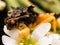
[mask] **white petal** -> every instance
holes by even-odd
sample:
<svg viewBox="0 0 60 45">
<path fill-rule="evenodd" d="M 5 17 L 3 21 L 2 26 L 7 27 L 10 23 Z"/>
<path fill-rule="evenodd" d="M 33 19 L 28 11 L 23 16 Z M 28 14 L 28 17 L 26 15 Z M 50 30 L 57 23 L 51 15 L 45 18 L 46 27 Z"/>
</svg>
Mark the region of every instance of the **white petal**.
<svg viewBox="0 0 60 45">
<path fill-rule="evenodd" d="M 48 45 L 52 44 L 50 39 L 47 37 L 42 37 L 44 38 L 39 39 L 38 43 L 40 44 L 38 45 Z"/>
<path fill-rule="evenodd" d="M 42 23 L 44 24 L 40 24 L 32 33 L 32 38 L 38 39 L 44 36 L 50 29 L 51 28 L 51 24 L 49 23 Z"/>
<path fill-rule="evenodd" d="M 15 39 L 17 39 L 18 38 L 18 34 L 19 30 L 7 30 L 6 24 L 4 27 L 4 32 L 11 37 Z"/>
<path fill-rule="evenodd" d="M 2 41 L 4 45 L 17 45 L 17 41 L 13 39 L 12 39 L 9 37 L 5 35 L 2 36 Z"/>
<path fill-rule="evenodd" d="M 52 42 L 53 45 L 60 45 L 60 40 L 58 39 L 53 39 Z"/>
<path fill-rule="evenodd" d="M 60 45 L 60 38 L 59 40 L 60 36 L 59 34 L 52 34 L 48 37 L 52 39 L 52 44 L 55 45 Z"/>
<path fill-rule="evenodd" d="M 60 35 L 58 34 L 52 34 L 48 37 L 54 39 L 59 39 Z"/>
</svg>

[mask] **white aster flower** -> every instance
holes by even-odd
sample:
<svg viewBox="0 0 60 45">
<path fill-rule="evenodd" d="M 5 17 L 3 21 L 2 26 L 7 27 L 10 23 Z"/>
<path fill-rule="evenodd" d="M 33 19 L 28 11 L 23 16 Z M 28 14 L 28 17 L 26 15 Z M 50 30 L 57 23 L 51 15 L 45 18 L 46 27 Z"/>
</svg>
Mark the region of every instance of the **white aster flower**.
<svg viewBox="0 0 60 45">
<path fill-rule="evenodd" d="M 32 32 L 31 37 L 32 39 L 36 39 L 38 44 L 36 45 L 48 45 L 52 43 L 51 39 L 52 41 L 52 39 L 48 38 L 49 37 L 45 36 L 48 31 L 50 30 L 51 26 L 51 24 L 49 23 L 44 23 L 42 24 L 41 24 Z M 18 45 L 17 38 L 18 38 L 18 34 L 19 30 L 10 30 L 12 31 L 8 30 L 7 29 L 5 25 L 4 27 L 4 31 L 7 35 L 11 36 L 9 37 L 5 35 L 2 36 L 2 41 L 4 45 Z M 19 44 L 22 45 L 23 45 L 23 43 Z M 52 36 L 51 35 L 51 37 L 52 37 Z"/>
</svg>

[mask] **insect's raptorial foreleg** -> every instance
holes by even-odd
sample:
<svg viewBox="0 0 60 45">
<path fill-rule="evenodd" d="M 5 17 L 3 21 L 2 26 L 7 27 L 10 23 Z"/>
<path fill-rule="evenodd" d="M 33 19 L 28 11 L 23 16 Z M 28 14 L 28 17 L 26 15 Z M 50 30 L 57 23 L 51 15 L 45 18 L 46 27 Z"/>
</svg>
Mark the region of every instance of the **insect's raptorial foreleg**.
<svg viewBox="0 0 60 45">
<path fill-rule="evenodd" d="M 42 21 L 41 23 L 47 22 L 51 22 L 52 27 L 54 32 L 56 32 L 56 20 L 54 16 L 50 16 L 52 17 L 49 17 Z"/>
</svg>

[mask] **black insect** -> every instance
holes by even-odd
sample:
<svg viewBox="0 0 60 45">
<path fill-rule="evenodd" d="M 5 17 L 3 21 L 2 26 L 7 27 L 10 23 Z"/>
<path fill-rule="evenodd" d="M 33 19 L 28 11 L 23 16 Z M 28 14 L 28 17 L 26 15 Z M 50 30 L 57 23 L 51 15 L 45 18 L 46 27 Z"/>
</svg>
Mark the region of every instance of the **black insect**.
<svg viewBox="0 0 60 45">
<path fill-rule="evenodd" d="M 12 11 L 8 11 L 8 16 L 5 20 L 5 22 L 7 25 L 7 26 L 9 29 L 15 27 L 15 26 L 19 26 L 19 23 L 20 25 L 23 21 L 25 25 L 26 24 L 28 27 L 31 23 L 32 25 L 36 20 L 39 14 L 34 11 L 34 7 L 32 6 L 28 6 L 30 7 L 21 7 L 13 8 Z"/>
</svg>

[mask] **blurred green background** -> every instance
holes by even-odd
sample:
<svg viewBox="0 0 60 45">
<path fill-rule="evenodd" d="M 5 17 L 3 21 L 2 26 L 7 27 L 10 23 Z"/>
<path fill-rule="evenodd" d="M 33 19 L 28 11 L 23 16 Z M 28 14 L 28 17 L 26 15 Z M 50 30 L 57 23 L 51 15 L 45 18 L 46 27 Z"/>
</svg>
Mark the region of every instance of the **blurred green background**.
<svg viewBox="0 0 60 45">
<path fill-rule="evenodd" d="M 11 7 L 18 7 L 23 6 L 27 6 L 27 7 L 31 5 L 35 6 L 35 11 L 39 13 L 49 12 L 60 13 L 60 0 L 2 0 L 4 1 L 0 1 L 0 10 L 2 10 L 7 6 L 8 11 Z M 1 3 L 2 2 L 4 3 Z"/>
</svg>

